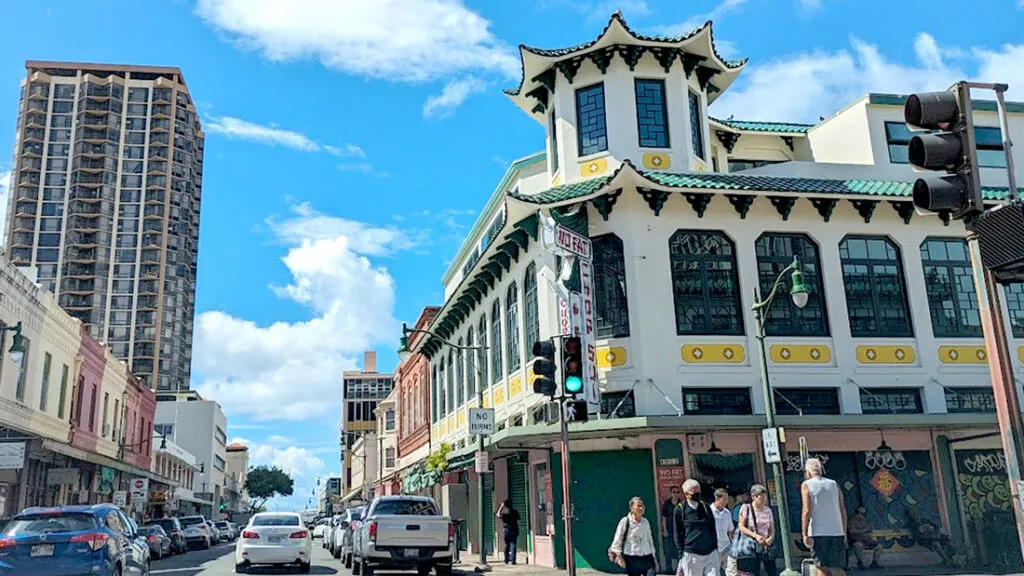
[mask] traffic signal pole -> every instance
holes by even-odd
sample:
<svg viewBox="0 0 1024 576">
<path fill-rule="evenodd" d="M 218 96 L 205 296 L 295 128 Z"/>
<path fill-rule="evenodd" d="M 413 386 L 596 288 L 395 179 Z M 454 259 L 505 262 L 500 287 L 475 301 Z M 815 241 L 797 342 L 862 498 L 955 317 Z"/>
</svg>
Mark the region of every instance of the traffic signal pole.
<svg viewBox="0 0 1024 576">
<path fill-rule="evenodd" d="M 559 414 L 561 438 L 561 462 L 563 497 L 563 516 L 565 540 L 566 568 L 569 576 L 576 576 L 576 569 L 572 533 L 572 525 L 573 509 L 570 492 L 571 474 L 567 411 L 568 403 L 565 397 L 559 399 Z"/>
</svg>

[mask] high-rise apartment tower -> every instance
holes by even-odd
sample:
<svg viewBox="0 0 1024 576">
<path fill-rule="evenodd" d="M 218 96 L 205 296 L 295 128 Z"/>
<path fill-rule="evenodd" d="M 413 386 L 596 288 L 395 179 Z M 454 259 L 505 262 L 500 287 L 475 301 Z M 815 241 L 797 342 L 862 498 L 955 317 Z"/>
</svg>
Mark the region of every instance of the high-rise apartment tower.
<svg viewBox="0 0 1024 576">
<path fill-rule="evenodd" d="M 133 372 L 157 390 L 188 388 L 192 345 L 204 140 L 199 118 L 179 68 L 28 61 L 26 78 L 21 83 L 6 240 L 9 256 L 15 264 L 37 270 L 39 283 L 53 292 L 64 309 L 84 322 L 93 336 L 108 343 L 117 357 L 129 361 Z"/>
</svg>

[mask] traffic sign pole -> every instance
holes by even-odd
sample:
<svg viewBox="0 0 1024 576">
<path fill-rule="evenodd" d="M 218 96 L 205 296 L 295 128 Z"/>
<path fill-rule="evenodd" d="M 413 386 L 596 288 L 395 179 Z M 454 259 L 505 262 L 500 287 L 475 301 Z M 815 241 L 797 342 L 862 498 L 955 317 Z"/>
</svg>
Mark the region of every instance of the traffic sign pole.
<svg viewBox="0 0 1024 576">
<path fill-rule="evenodd" d="M 558 402 L 560 408 L 561 448 L 561 462 L 563 497 L 563 516 L 565 540 L 565 546 L 566 568 L 569 576 L 576 576 L 576 571 L 572 532 L 572 503 L 570 490 L 571 480 L 571 473 L 568 428 L 568 400 L 562 400 Z"/>
</svg>

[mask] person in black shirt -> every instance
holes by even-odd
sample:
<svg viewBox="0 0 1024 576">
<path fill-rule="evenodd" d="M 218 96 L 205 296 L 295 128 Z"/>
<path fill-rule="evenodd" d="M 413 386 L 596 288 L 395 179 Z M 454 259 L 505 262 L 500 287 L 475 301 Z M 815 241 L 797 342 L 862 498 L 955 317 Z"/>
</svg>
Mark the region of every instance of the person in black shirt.
<svg viewBox="0 0 1024 576">
<path fill-rule="evenodd" d="M 662 524 L 662 533 L 664 541 L 665 561 L 665 566 L 674 568 L 677 564 L 680 554 L 676 551 L 673 519 L 676 508 L 681 501 L 680 497 L 681 489 L 679 486 L 672 486 L 670 490 L 670 498 L 666 499 L 662 504 L 661 510 Z"/>
<path fill-rule="evenodd" d="M 519 534 L 519 526 L 520 514 L 514 507 L 511 499 L 506 499 L 499 510 L 497 516 L 503 522 L 504 552 L 504 560 L 505 564 L 516 565 L 517 541 Z"/>
<path fill-rule="evenodd" d="M 687 502 L 677 505 L 673 517 L 676 539 L 676 548 L 683 553 L 677 573 L 680 576 L 718 576 L 719 564 L 717 548 L 717 534 L 714 515 L 708 504 L 701 500 L 701 486 L 696 480 L 688 479 L 681 486 Z"/>
</svg>

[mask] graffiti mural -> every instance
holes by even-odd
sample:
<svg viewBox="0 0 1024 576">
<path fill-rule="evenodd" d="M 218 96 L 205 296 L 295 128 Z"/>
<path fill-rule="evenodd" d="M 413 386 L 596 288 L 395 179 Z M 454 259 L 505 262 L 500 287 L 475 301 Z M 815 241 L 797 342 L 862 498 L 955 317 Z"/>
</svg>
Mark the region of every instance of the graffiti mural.
<svg viewBox="0 0 1024 576">
<path fill-rule="evenodd" d="M 965 537 L 975 559 L 981 565 L 1019 570 L 1022 565 L 1021 556 L 1015 533 L 1004 528 L 1015 523 L 1012 507 L 1012 499 L 1007 478 L 1005 456 L 1002 450 L 957 450 L 955 454 L 958 490 L 960 495 L 962 512 L 965 520 Z"/>
</svg>

